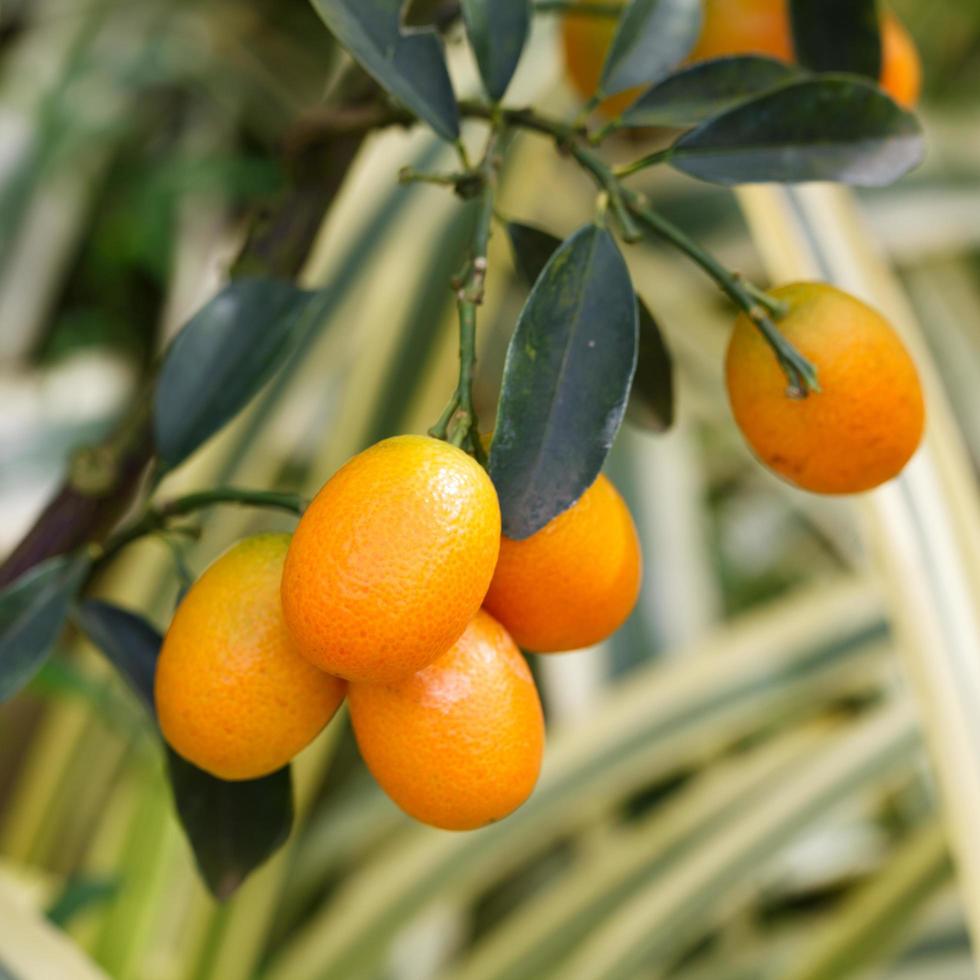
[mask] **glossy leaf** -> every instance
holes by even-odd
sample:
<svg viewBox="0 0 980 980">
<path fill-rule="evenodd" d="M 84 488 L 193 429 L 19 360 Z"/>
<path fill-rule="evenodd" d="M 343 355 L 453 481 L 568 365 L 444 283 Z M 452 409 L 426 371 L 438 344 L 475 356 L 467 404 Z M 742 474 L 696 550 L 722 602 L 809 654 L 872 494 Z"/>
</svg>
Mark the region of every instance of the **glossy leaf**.
<svg viewBox="0 0 980 980">
<path fill-rule="evenodd" d="M 672 358 L 665 344 L 659 327 L 649 310 L 641 300 L 638 304 L 639 342 L 637 365 L 626 417 L 633 425 L 655 432 L 664 432 L 672 426 L 674 417 L 674 387 Z"/>
<path fill-rule="evenodd" d="M 158 453 L 165 467 L 173 469 L 245 407 L 286 355 L 311 295 L 282 281 L 246 279 L 230 283 L 183 327 L 168 351 L 158 379 L 154 402 L 154 433 Z"/>
<path fill-rule="evenodd" d="M 639 337 L 637 366 L 633 380 L 626 418 L 635 425 L 656 432 L 666 431 L 674 422 L 674 400 L 673 363 L 655 319 L 643 300 L 637 297 Z M 508 222 L 507 229 L 512 245 L 517 271 L 532 287 L 553 253 L 561 246 L 560 239 L 538 228 L 516 222 Z"/>
<path fill-rule="evenodd" d="M 612 95 L 634 86 L 647 85 L 658 81 L 684 60 L 696 42 L 701 28 L 702 14 L 702 0 L 631 0 L 621 18 L 602 71 L 600 90 L 603 95 Z"/>
<path fill-rule="evenodd" d="M 786 63 L 769 57 L 746 55 L 720 58 L 696 63 L 669 76 L 642 95 L 623 115 L 621 121 L 625 125 L 679 127 L 695 125 L 747 99 L 772 89 L 798 76 L 800 70 Z"/>
<path fill-rule="evenodd" d="M 89 600 L 81 604 L 75 615 L 78 624 L 88 637 L 105 655 L 139 698 L 151 717 L 155 719 L 154 684 L 156 662 L 161 644 L 161 636 L 155 627 L 141 615 L 101 600 Z"/>
<path fill-rule="evenodd" d="M 444 139 L 452 141 L 459 136 L 458 110 L 439 37 L 432 29 L 402 29 L 401 20 L 402 0 L 311 0 L 313 7 L 337 39 L 361 65 L 384 89 L 432 127 Z"/>
<path fill-rule="evenodd" d="M 882 49 L 878 0 L 789 0 L 795 54 L 797 62 L 805 67 L 822 72 L 845 72 L 862 75 L 878 81 L 881 73 Z"/>
<path fill-rule="evenodd" d="M 791 83 L 741 104 L 680 137 L 669 159 L 674 167 L 696 177 L 721 184 L 776 182 L 836 181 L 862 186 L 878 186 L 890 183 L 920 163 L 924 152 L 921 130 L 915 116 L 901 108 L 871 83 L 848 76 L 824 76 Z"/>
<path fill-rule="evenodd" d="M 504 533 L 515 539 L 527 538 L 573 504 L 598 476 L 624 415 L 638 353 L 636 300 L 626 265 L 609 231 L 590 224 L 571 237 L 551 256 L 530 294 L 508 349 L 489 468 L 500 498 Z"/>
<path fill-rule="evenodd" d="M 260 779 L 231 782 L 218 779 L 183 759 L 167 747 L 167 763 L 177 811 L 206 884 L 218 900 L 228 899 L 254 869 L 264 862 L 288 837 L 293 819 L 291 776 L 289 766 Z M 77 616 L 82 627 L 129 683 L 154 719 L 153 680 L 162 640 L 160 633 L 141 616 L 104 602 L 86 602 Z"/>
<path fill-rule="evenodd" d="M 263 778 L 233 782 L 220 780 L 202 771 L 168 748 L 167 761 L 178 815 L 191 843 L 198 866 L 209 889 L 220 900 L 228 899 L 254 869 L 260 865 L 287 840 L 293 821 L 292 783 L 290 766 L 285 767 Z"/>
<path fill-rule="evenodd" d="M 463 0 L 462 7 L 467 33 L 476 58 L 486 91 L 492 100 L 497 101 L 503 97 L 516 69 L 528 36 L 531 19 L 531 0 Z"/>
<path fill-rule="evenodd" d="M 20 691 L 40 668 L 60 635 L 71 604 L 82 585 L 90 567 L 90 560 L 84 554 L 54 557 L 33 568 L 0 592 L 0 702 L 5 701 Z"/>
</svg>

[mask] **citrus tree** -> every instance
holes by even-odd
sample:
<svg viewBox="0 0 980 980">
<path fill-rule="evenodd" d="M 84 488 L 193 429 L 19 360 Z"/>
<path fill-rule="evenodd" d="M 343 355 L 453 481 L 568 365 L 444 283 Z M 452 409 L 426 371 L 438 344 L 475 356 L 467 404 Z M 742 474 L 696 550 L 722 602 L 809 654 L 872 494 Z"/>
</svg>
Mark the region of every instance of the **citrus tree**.
<svg viewBox="0 0 980 980">
<path fill-rule="evenodd" d="M 294 818 L 290 761 L 328 725 L 346 696 L 359 748 L 376 780 L 408 815 L 443 829 L 473 829 L 506 818 L 533 793 L 544 747 L 543 715 L 532 676 L 521 654 L 573 650 L 601 641 L 622 625 L 638 598 L 642 565 L 636 531 L 625 504 L 602 470 L 623 422 L 660 434 L 674 423 L 674 367 L 654 309 L 638 298 L 624 253 L 651 239 L 676 250 L 730 301 L 737 316 L 724 367 L 735 421 L 760 463 L 803 490 L 824 494 L 862 493 L 898 476 L 923 438 L 925 407 L 916 364 L 879 312 L 825 282 L 794 283 L 769 291 L 731 269 L 635 187 L 635 176 L 665 167 L 718 186 L 825 181 L 868 187 L 887 185 L 920 164 L 924 140 L 913 110 L 920 82 L 916 51 L 900 22 L 871 0 L 766 2 L 504 0 L 412 5 L 409 25 L 401 0 L 311 0 L 324 25 L 346 52 L 325 103 L 310 119 L 296 183 L 253 220 L 226 284 L 175 335 L 118 431 L 75 454 L 68 478 L 0 570 L 0 696 L 11 699 L 35 676 L 68 624 L 88 636 L 129 683 L 163 737 L 175 805 L 208 889 L 225 900 L 288 839 Z M 300 356 L 335 300 L 333 291 L 301 289 L 297 276 L 364 140 L 387 127 L 427 127 L 455 153 L 450 170 L 419 163 L 392 170 L 391 179 L 458 197 L 465 244 L 462 264 L 443 278 L 457 309 L 459 369 L 427 434 L 380 440 L 331 475 L 313 501 L 264 486 L 214 486 L 183 495 L 160 494 L 158 487 L 243 411 L 284 365 Z M 176 545 L 199 515 L 219 507 L 265 508 L 297 518 L 295 533 L 243 538 L 194 581 L 174 548 L 181 600 L 165 637 L 142 612 L 94 598 L 94 584 L 136 542 L 153 535 Z M 546 141 L 595 193 L 592 217 L 565 238 L 501 208 L 497 190 L 523 137 Z M 528 294 L 511 330 L 494 424 L 477 417 L 474 377 L 493 233 L 507 238 Z M 568 74 L 583 99 L 577 112 L 563 117 L 507 98 L 535 17 L 558 17 Z M 483 91 L 467 98 L 454 91 L 439 34 L 463 26 Z M 868 748 L 886 755 L 907 746 L 907 730 L 895 723 L 898 739 Z M 572 781 L 559 791 L 574 805 Z"/>
</svg>

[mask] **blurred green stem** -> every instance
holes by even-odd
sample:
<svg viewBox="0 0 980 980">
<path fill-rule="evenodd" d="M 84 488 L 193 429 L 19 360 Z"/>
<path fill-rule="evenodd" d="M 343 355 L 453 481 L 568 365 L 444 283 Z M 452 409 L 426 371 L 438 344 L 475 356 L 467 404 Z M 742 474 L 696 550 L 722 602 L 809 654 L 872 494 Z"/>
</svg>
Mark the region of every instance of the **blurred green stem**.
<svg viewBox="0 0 980 980">
<path fill-rule="evenodd" d="M 615 168 L 614 172 L 617 178 L 624 178 L 647 168 L 669 161 L 674 151 L 673 146 L 669 146 L 630 163 Z M 608 126 L 595 135 L 594 142 L 600 141 L 610 131 Z"/>
<path fill-rule="evenodd" d="M 282 510 L 301 516 L 307 503 L 297 495 L 283 492 L 263 491 L 231 487 L 218 487 L 177 498 L 156 506 L 149 507 L 140 518 L 111 537 L 106 543 L 98 560 L 105 561 L 114 556 L 126 546 L 143 537 L 167 529 L 172 520 L 215 505 L 228 504 Z"/>
<path fill-rule="evenodd" d="M 500 162 L 498 155 L 501 131 L 499 118 L 494 118 L 482 160 L 472 175 L 479 180 L 479 211 L 469 257 L 452 284 L 456 290 L 459 325 L 459 378 L 456 390 L 436 424 L 430 430 L 430 435 L 448 440 L 455 445 L 470 450 L 481 464 L 486 464 L 485 452 L 479 436 L 478 418 L 473 404 L 472 389 L 476 358 L 476 334 L 477 312 L 484 299 L 489 243 L 492 227 L 497 176 Z"/>
<path fill-rule="evenodd" d="M 618 19 L 622 13 L 624 4 L 609 0 L 609 2 L 578 2 L 578 0 L 536 0 L 534 7 L 535 13 L 550 13 L 563 14 L 574 13 L 575 15 Z"/>
<path fill-rule="evenodd" d="M 809 392 L 816 392 L 820 390 L 815 368 L 779 331 L 772 319 L 769 311 L 759 298 L 761 290 L 747 285 L 743 278 L 730 272 L 682 231 L 648 206 L 643 196 L 628 191 L 626 200 L 633 214 L 654 234 L 668 241 L 698 264 L 751 320 L 760 331 L 772 348 L 790 384 L 788 391 L 790 398 L 805 398 Z"/>
</svg>

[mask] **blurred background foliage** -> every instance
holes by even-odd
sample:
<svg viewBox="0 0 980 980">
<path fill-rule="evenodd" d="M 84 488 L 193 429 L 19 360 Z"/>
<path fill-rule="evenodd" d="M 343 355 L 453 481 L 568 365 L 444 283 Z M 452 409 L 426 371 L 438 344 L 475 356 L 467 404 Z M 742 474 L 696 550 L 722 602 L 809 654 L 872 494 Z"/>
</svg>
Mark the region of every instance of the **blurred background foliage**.
<svg viewBox="0 0 980 980">
<path fill-rule="evenodd" d="M 740 444 L 725 407 L 720 364 L 731 312 L 701 275 L 672 254 L 647 246 L 629 255 L 638 290 L 659 317 L 678 366 L 679 423 L 663 438 L 625 428 L 609 465 L 641 525 L 647 568 L 643 599 L 628 626 L 600 649 L 534 661 L 549 718 L 550 742 L 543 780 L 531 802 L 505 823 L 465 836 L 412 826 L 368 780 L 342 719 L 298 760 L 299 832 L 228 904 L 218 907 L 202 889 L 172 811 L 158 747 L 132 699 L 88 646 L 71 636 L 24 695 L 0 709 L 0 976 L 152 980 L 370 978 L 676 977 L 680 980 L 872 976 L 920 980 L 976 977 L 926 759 L 896 653 L 894 591 L 882 589 L 866 524 L 852 503 L 803 496 L 767 476 Z M 306 0 L 4 0 L 0 23 L 0 552 L 13 548 L 65 471 L 72 448 L 102 435 L 124 415 L 167 340 L 226 277 L 255 211 L 293 195 L 298 221 L 319 223 L 319 184 L 339 153 L 357 154 L 301 272 L 302 284 L 324 290 L 323 319 L 247 412 L 166 483 L 164 493 L 232 482 L 311 493 L 350 453 L 390 433 L 422 430 L 436 418 L 454 381 L 455 336 L 449 280 L 464 252 L 472 215 L 439 189 L 396 184 L 396 169 L 447 155 L 428 132 L 395 130 L 318 152 L 317 107 L 345 62 Z M 976 470 L 980 452 L 980 12 L 975 0 L 895 1 L 925 58 L 928 164 L 896 187 L 860 195 L 868 242 L 888 259 L 915 310 Z M 176 556 L 161 540 L 142 542 L 103 575 L 95 591 L 167 623 L 178 588 L 175 561 L 195 572 L 246 530 L 290 526 L 284 517 L 215 511 Z M 730 266 L 765 281 L 758 222 L 731 194 L 659 171 L 642 184 L 659 207 L 716 250 Z M 590 214 L 592 193 L 577 171 L 534 137 L 521 137 L 502 180 L 500 211 L 564 235 Z M 482 418 L 491 419 L 506 342 L 526 293 L 499 232 L 493 239 L 477 386 Z M 536 101 L 568 116 L 575 104 L 563 82 L 552 18 L 540 17 L 509 102 Z M 461 94 L 477 86 L 464 43 L 451 31 L 448 52 Z M 415 4 L 417 20 L 438 18 L 441 4 Z"/>
</svg>

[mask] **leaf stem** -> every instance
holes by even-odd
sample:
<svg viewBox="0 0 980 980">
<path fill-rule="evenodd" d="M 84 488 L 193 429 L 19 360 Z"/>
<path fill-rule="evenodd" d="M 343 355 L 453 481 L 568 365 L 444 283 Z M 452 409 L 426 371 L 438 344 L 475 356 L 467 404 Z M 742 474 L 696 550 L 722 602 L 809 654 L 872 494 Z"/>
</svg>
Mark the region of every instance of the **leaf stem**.
<svg viewBox="0 0 980 980">
<path fill-rule="evenodd" d="M 705 271 L 760 330 L 772 348 L 790 382 L 789 397 L 802 398 L 812 391 L 816 392 L 820 390 L 815 367 L 794 348 L 780 332 L 771 319 L 770 312 L 759 299 L 760 290 L 748 287 L 741 277 L 732 273 L 681 230 L 648 206 L 641 195 L 629 192 L 625 200 L 636 218 L 656 235 L 668 241 L 689 257 Z"/>
<path fill-rule="evenodd" d="M 789 307 L 787 303 L 777 299 L 750 281 L 736 274 L 736 278 L 738 278 L 757 303 L 764 307 L 776 320 L 780 319 L 788 313 Z"/>
<path fill-rule="evenodd" d="M 662 149 L 630 163 L 615 168 L 614 173 L 617 178 L 622 179 L 642 170 L 669 161 L 674 151 L 673 145 Z M 606 134 L 607 127 L 594 137 L 597 141 Z"/>
<path fill-rule="evenodd" d="M 535 0 L 534 7 L 534 13 L 573 14 L 577 16 L 598 17 L 604 18 L 617 19 L 622 15 L 623 5 L 612 0 L 589 2 L 574 0 Z"/>
<path fill-rule="evenodd" d="M 471 176 L 479 181 L 479 211 L 468 258 L 453 281 L 456 294 L 459 329 L 459 375 L 456 389 L 438 421 L 429 431 L 430 435 L 471 451 L 481 464 L 486 464 L 485 453 L 479 436 L 478 419 L 473 402 L 472 389 L 475 371 L 477 311 L 484 299 L 490 237 L 492 232 L 497 174 L 499 167 L 498 148 L 502 135 L 501 110 L 487 106 L 487 114 L 492 124 L 483 157 Z"/>
<path fill-rule="evenodd" d="M 436 172 L 416 170 L 407 166 L 401 168 L 398 173 L 398 179 L 400 183 L 425 183 L 437 185 L 454 187 L 462 180 L 466 178 L 466 174 L 458 172 Z"/>
<path fill-rule="evenodd" d="M 284 510 L 301 517 L 307 503 L 296 494 L 231 487 L 217 487 L 208 490 L 186 495 L 146 509 L 141 517 L 114 534 L 106 543 L 98 556 L 98 560 L 103 562 L 114 556 L 126 546 L 145 536 L 168 530 L 170 522 L 175 519 L 215 505 L 226 504 Z"/>
</svg>

